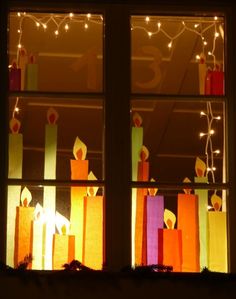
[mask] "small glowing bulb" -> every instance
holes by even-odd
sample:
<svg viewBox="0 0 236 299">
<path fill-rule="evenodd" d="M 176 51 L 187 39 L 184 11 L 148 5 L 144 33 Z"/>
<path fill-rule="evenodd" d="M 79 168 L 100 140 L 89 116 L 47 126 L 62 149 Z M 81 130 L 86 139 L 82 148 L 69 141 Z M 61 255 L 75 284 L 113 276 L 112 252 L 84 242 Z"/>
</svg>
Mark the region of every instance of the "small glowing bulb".
<svg viewBox="0 0 236 299">
<path fill-rule="evenodd" d="M 205 40 L 203 43 L 206 47 L 207 43 Z"/>
<path fill-rule="evenodd" d="M 151 19 L 147 16 L 145 19 L 146 22 L 149 22 L 150 20 Z"/>
<path fill-rule="evenodd" d="M 212 171 L 216 171 L 216 167 L 212 167 Z"/>
<path fill-rule="evenodd" d="M 183 21 L 182 20 L 182 25 L 186 26 L 185 25 L 185 22 Z"/>
<path fill-rule="evenodd" d="M 217 32 L 215 32 L 215 36 L 216 38 L 219 37 L 219 33 Z"/>
<path fill-rule="evenodd" d="M 212 153 L 219 154 L 220 154 L 220 150 L 218 149 L 216 150 Z"/>
<path fill-rule="evenodd" d="M 205 116 L 206 114 L 206 113 L 202 111 L 201 110 L 200 115 Z"/>
<path fill-rule="evenodd" d="M 208 55 L 212 55 L 213 54 L 209 51 L 208 50 Z"/>
<path fill-rule="evenodd" d="M 172 43 L 171 41 L 168 45 L 168 48 L 171 48 L 172 47 Z"/>
<path fill-rule="evenodd" d="M 196 55 L 196 60 L 200 60 L 200 55 Z"/>
<path fill-rule="evenodd" d="M 88 24 L 86 22 L 84 25 L 85 30 L 86 29 L 88 29 Z"/>
<path fill-rule="evenodd" d="M 8 65 L 9 70 L 12 66 L 13 65 Z"/>
<path fill-rule="evenodd" d="M 216 16 L 215 15 L 214 20 L 218 20 L 218 17 Z"/>
<path fill-rule="evenodd" d="M 199 133 L 200 138 L 204 136 L 206 134 L 201 132 L 200 135 Z"/>
<path fill-rule="evenodd" d="M 148 32 L 148 36 L 151 37 L 152 36 L 152 32 Z"/>
<path fill-rule="evenodd" d="M 20 44 L 19 43 L 17 47 L 20 49 L 22 48 L 22 45 Z"/>
<path fill-rule="evenodd" d="M 194 28 L 196 28 L 200 25 L 198 24 L 196 24 L 195 23 Z"/>
<path fill-rule="evenodd" d="M 47 27 L 47 25 L 45 24 L 43 24 L 43 28 L 46 29 Z"/>
<path fill-rule="evenodd" d="M 218 117 L 214 117 L 216 118 L 214 119 L 221 120 L 221 116 L 216 116 Z"/>
<path fill-rule="evenodd" d="M 17 16 L 20 17 L 21 15 L 20 11 L 19 13 L 18 11 Z"/>
<path fill-rule="evenodd" d="M 157 23 L 159 30 L 161 26 L 161 23 L 159 21 L 158 24 Z"/>
<path fill-rule="evenodd" d="M 59 31 L 57 30 L 54 32 L 56 36 L 59 35 Z"/>
<path fill-rule="evenodd" d="M 19 112 L 19 108 L 17 107 L 15 107 L 14 111 L 18 113 Z"/>
<path fill-rule="evenodd" d="M 69 28 L 68 24 L 65 25 L 65 30 L 67 31 Z"/>
<path fill-rule="evenodd" d="M 40 23 L 38 22 L 36 22 L 36 26 L 39 27 L 40 27 Z"/>
<path fill-rule="evenodd" d="M 72 13 L 70 13 L 69 16 L 71 18 L 75 15 Z"/>
<path fill-rule="evenodd" d="M 211 134 L 209 135 L 213 135 L 215 132 L 212 128 L 209 133 Z"/>
<path fill-rule="evenodd" d="M 17 31 L 20 35 L 21 31 L 19 28 Z"/>
<path fill-rule="evenodd" d="M 91 14 L 89 12 L 87 15 L 88 20 L 91 16 Z"/>
</svg>

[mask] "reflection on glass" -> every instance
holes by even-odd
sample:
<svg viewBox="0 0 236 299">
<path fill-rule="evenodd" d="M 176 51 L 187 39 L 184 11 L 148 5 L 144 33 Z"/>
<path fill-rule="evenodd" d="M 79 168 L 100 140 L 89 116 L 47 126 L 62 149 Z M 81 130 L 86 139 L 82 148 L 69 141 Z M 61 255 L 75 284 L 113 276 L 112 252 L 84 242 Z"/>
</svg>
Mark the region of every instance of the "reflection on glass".
<svg viewBox="0 0 236 299">
<path fill-rule="evenodd" d="M 63 265 L 69 264 L 74 260 L 80 261 L 89 268 L 96 269 L 102 269 L 103 263 L 103 259 L 104 243 L 103 245 L 104 233 L 103 229 L 104 223 L 103 207 L 104 205 L 104 192 L 103 187 L 89 186 L 73 186 L 69 187 L 43 186 L 19 186 L 8 186 L 8 204 L 7 227 L 7 265 L 14 267 L 18 267 L 28 257 L 28 269 L 43 270 L 56 270 L 63 269 Z M 54 209 L 45 203 L 47 200 L 54 201 Z M 55 196 L 47 192 L 47 188 L 54 188 L 55 192 Z M 89 173 L 88 180 L 95 180 L 96 178 L 93 173 Z M 45 192 L 51 197 L 45 199 Z M 73 217 L 76 213 L 77 217 Z"/>
<path fill-rule="evenodd" d="M 226 212 L 222 207 L 222 201 L 225 190 L 221 190 L 193 189 L 195 190 L 186 189 L 182 191 L 178 190 L 154 190 L 150 188 L 131 189 L 136 196 L 136 206 L 132 204 L 132 210 L 135 220 L 133 224 L 133 240 L 132 244 L 134 265 L 155 265 L 164 266 L 162 270 L 169 266 L 175 272 L 199 272 L 206 268 L 211 271 L 222 272 L 227 272 L 227 235 Z"/>
<path fill-rule="evenodd" d="M 97 14 L 47 13 L 21 12 L 16 13 L 12 12 L 9 16 L 9 87 L 11 91 L 21 90 L 40 91 L 91 92 L 101 92 L 103 84 L 103 24 L 102 16 Z"/>
<path fill-rule="evenodd" d="M 175 94 L 208 95 L 224 95 L 224 18 L 211 16 L 212 17 L 200 16 L 189 17 L 183 16 L 155 16 L 131 16 L 132 60 L 132 93 L 139 93 Z"/>
</svg>

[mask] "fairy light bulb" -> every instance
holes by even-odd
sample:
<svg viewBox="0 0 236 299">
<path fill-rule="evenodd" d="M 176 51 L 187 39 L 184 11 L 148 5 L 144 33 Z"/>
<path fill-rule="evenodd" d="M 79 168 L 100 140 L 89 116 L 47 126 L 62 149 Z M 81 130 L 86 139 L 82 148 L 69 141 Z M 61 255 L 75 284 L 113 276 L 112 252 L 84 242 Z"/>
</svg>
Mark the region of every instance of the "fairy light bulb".
<svg viewBox="0 0 236 299">
<path fill-rule="evenodd" d="M 17 14 L 18 17 L 21 17 L 21 13 L 19 11 Z"/>
<path fill-rule="evenodd" d="M 207 45 L 207 41 L 205 41 L 202 43 L 206 46 Z"/>
<path fill-rule="evenodd" d="M 212 129 L 209 131 L 210 135 L 212 135 L 216 132 Z"/>
<path fill-rule="evenodd" d="M 194 28 L 197 28 L 199 25 L 200 24 L 194 24 Z"/>
<path fill-rule="evenodd" d="M 158 21 L 157 25 L 160 30 L 161 25 L 160 21 L 159 23 Z"/>
<path fill-rule="evenodd" d="M 213 52 L 208 51 L 208 55 L 210 55 L 211 57 L 212 53 Z"/>
<path fill-rule="evenodd" d="M 42 25 L 44 29 L 47 29 L 47 25 L 45 24 Z"/>
<path fill-rule="evenodd" d="M 171 48 L 172 46 L 172 41 L 168 43 L 168 48 Z"/>
<path fill-rule="evenodd" d="M 23 48 L 22 47 L 21 43 L 20 45 L 19 43 L 17 47 L 19 48 L 17 49 L 19 49 Z"/>
<path fill-rule="evenodd" d="M 145 20 L 147 24 L 150 20 L 151 19 L 147 16 L 145 19 Z"/>
<path fill-rule="evenodd" d="M 218 18 L 216 15 L 214 18 L 215 21 L 219 19 Z"/>
<path fill-rule="evenodd" d="M 185 26 L 185 22 L 183 21 L 182 20 L 182 25 Z"/>
<path fill-rule="evenodd" d="M 57 37 L 59 35 L 59 31 L 57 30 L 54 32 Z"/>
<path fill-rule="evenodd" d="M 218 154 L 220 154 L 220 150 L 218 149 L 214 151 L 213 152 L 213 153 Z"/>
<path fill-rule="evenodd" d="M 69 16 L 71 18 L 75 15 L 72 13 L 70 13 Z"/>
<path fill-rule="evenodd" d="M 89 12 L 87 15 L 88 20 L 91 16 L 91 14 Z"/>
<path fill-rule="evenodd" d="M 88 24 L 86 22 L 84 25 L 85 30 L 86 29 L 88 29 Z"/>
<path fill-rule="evenodd" d="M 196 55 L 196 60 L 200 60 L 200 55 Z"/>
<path fill-rule="evenodd" d="M 148 36 L 151 37 L 152 36 L 152 32 L 148 32 Z"/>
<path fill-rule="evenodd" d="M 199 134 L 200 138 L 206 135 L 205 133 L 201 132 Z"/>
<path fill-rule="evenodd" d="M 17 31 L 20 35 L 21 31 L 19 28 Z"/>
<path fill-rule="evenodd" d="M 38 22 L 36 22 L 36 26 L 39 27 L 40 27 L 40 23 Z"/>
<path fill-rule="evenodd" d="M 15 107 L 14 111 L 17 113 L 19 113 L 20 109 L 17 107 Z"/>
<path fill-rule="evenodd" d="M 215 32 L 215 36 L 216 38 L 219 37 L 219 33 L 217 32 Z"/>
<path fill-rule="evenodd" d="M 65 28 L 66 32 L 69 28 L 68 24 L 67 23 L 64 28 Z"/>
</svg>

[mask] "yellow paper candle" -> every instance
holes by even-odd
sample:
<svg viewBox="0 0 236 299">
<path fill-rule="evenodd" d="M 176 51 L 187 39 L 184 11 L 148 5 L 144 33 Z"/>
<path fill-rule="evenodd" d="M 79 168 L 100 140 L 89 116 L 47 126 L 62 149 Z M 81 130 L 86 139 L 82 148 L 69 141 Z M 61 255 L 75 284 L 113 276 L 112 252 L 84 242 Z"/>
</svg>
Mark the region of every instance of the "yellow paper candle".
<svg viewBox="0 0 236 299">
<path fill-rule="evenodd" d="M 131 135 L 132 141 L 131 139 L 132 153 L 132 179 L 133 181 L 137 181 L 138 177 L 138 163 L 140 160 L 140 151 L 142 147 L 143 143 L 143 127 L 141 127 L 142 123 L 142 119 L 140 115 L 136 112 L 135 112 L 133 116 L 133 123 Z M 136 213 L 136 206 L 137 194 L 137 190 L 136 188 L 132 188 L 132 264 L 134 267 L 135 261 L 135 233 Z"/>
<path fill-rule="evenodd" d="M 44 179 L 56 179 L 56 168 L 57 146 L 57 125 L 56 123 L 58 118 L 58 114 L 55 109 L 49 108 L 47 112 L 47 117 L 48 123 L 45 128 L 45 149 L 44 172 Z M 48 270 L 52 269 L 52 238 L 55 231 L 54 226 L 50 227 L 50 220 L 47 224 L 47 230 L 51 231 L 47 232 L 47 236 L 45 246 L 44 269 Z M 44 186 L 43 201 L 43 207 L 49 212 L 47 213 L 55 214 L 56 186 Z"/>
<path fill-rule="evenodd" d="M 219 272 L 228 272 L 227 259 L 227 225 L 226 212 L 221 211 L 222 200 L 217 194 L 213 194 L 211 198 L 211 202 L 214 209 L 214 211 L 209 211 L 208 214 L 209 238 L 209 270 Z"/>
<path fill-rule="evenodd" d="M 75 249 L 75 237 L 71 235 L 69 235 L 70 227 L 70 222 L 64 216 L 57 212 L 56 211 L 55 221 L 56 227 L 58 231 L 58 233 L 53 235 L 53 270 L 58 270 L 63 269 L 63 265 L 66 263 L 70 263 L 74 259 Z"/>
<path fill-rule="evenodd" d="M 19 133 L 21 123 L 16 118 L 12 118 L 10 122 L 10 129 L 11 133 L 9 135 L 9 149 L 8 147 L 9 152 L 8 157 L 9 157 L 8 172 L 8 179 L 21 179 L 22 177 L 23 150 L 23 137 L 21 133 Z M 14 249 L 15 229 L 16 207 L 18 206 L 21 193 L 21 186 L 17 186 L 11 185 L 13 186 L 8 186 L 7 215 L 7 246 L 6 257 L 7 265 L 14 267 Z"/>
<path fill-rule="evenodd" d="M 194 193 L 198 196 L 198 203 L 199 225 L 199 237 L 200 245 L 200 269 L 208 268 L 208 219 L 207 215 L 208 199 L 208 190 L 202 189 L 196 189 Z M 195 167 L 195 171 L 197 176 L 194 179 L 195 183 L 208 183 L 208 179 L 206 175 L 206 166 L 205 162 L 198 157 L 196 159 Z"/>
<path fill-rule="evenodd" d="M 104 237 L 103 230 L 103 196 L 96 196 L 98 187 L 91 187 L 93 186 L 87 188 L 88 195 L 84 199 L 84 239 L 83 258 L 83 262 L 87 267 L 98 270 L 102 269 L 103 265 L 103 241 Z M 90 172 L 88 178 L 90 180 L 96 180 L 96 178 L 92 172 Z"/>
<path fill-rule="evenodd" d="M 71 232 L 75 237 L 75 257 L 78 261 L 82 261 L 83 242 L 84 222 L 84 198 L 87 193 L 87 188 L 82 186 L 83 187 L 71 187 L 71 213 L 70 217 L 71 225 Z M 73 153 L 76 160 L 71 160 L 71 180 L 88 180 L 88 160 L 85 160 L 87 151 L 86 145 L 77 137 L 76 138 L 73 149 Z"/>
<path fill-rule="evenodd" d="M 23 261 L 26 256 L 32 255 L 32 226 L 34 214 L 34 207 L 29 207 L 29 204 L 32 199 L 31 193 L 30 192 L 26 186 L 22 191 L 21 196 L 21 206 L 16 207 L 16 213 L 15 236 L 15 248 L 14 263 L 16 268 L 19 264 L 19 263 Z M 29 268 L 31 268 L 31 264 L 30 263 Z"/>
<path fill-rule="evenodd" d="M 38 203 L 37 203 L 34 211 L 33 232 L 33 236 L 32 257 L 32 269 L 38 270 L 42 270 L 43 268 L 43 256 L 44 246 L 45 238 L 44 240 L 45 226 L 45 222 L 44 218 L 43 207 Z"/>
</svg>

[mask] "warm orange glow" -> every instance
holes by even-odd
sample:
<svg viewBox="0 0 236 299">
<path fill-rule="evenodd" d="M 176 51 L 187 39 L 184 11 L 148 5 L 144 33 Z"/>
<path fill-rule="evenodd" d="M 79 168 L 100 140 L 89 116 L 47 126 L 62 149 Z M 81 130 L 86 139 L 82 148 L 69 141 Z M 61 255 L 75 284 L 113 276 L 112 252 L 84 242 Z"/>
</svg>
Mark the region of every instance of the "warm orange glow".
<svg viewBox="0 0 236 299">
<path fill-rule="evenodd" d="M 73 149 L 73 153 L 76 160 L 85 160 L 87 152 L 87 148 L 85 144 L 77 137 L 76 138 Z"/>
<path fill-rule="evenodd" d="M 56 124 L 57 120 L 59 116 L 57 112 L 54 108 L 52 108 L 52 107 L 48 109 L 47 114 L 47 119 L 49 124 Z"/>
<path fill-rule="evenodd" d="M 215 211 L 220 211 L 222 203 L 222 199 L 217 195 L 214 193 L 211 197 L 211 202 L 213 207 Z"/>
<path fill-rule="evenodd" d="M 12 118 L 10 121 L 10 125 L 9 123 L 10 129 L 12 134 L 16 134 L 19 133 L 20 128 L 21 124 L 20 121 L 15 118 Z"/>
<path fill-rule="evenodd" d="M 141 127 L 142 123 L 142 119 L 140 115 L 136 112 L 135 112 L 133 116 L 133 122 L 135 127 Z"/>
<path fill-rule="evenodd" d="M 176 221 L 176 217 L 174 213 L 167 209 L 165 209 L 164 212 L 164 222 L 167 228 L 170 229 L 174 229 Z"/>
<path fill-rule="evenodd" d="M 195 167 L 195 171 L 197 175 L 197 177 L 204 177 L 205 175 L 206 170 L 206 166 L 205 162 L 198 157 L 196 159 Z"/>
</svg>

